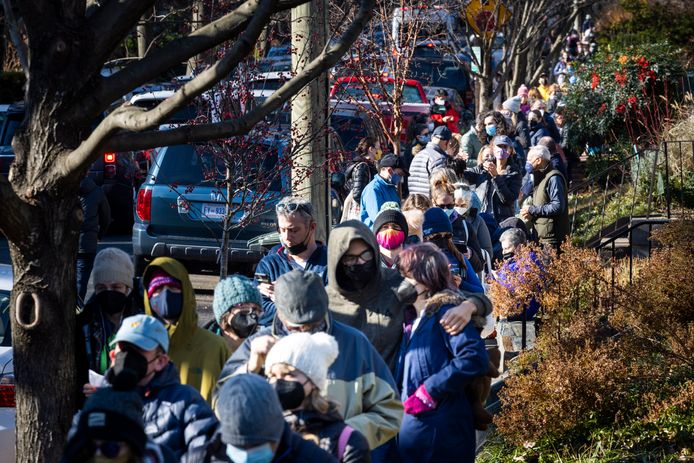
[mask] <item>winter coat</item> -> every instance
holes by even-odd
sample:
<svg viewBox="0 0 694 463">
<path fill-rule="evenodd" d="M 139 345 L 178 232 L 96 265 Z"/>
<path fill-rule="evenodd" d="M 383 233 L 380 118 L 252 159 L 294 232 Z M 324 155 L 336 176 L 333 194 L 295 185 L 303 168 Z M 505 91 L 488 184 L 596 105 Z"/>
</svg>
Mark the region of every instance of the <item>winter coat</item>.
<svg viewBox="0 0 694 463">
<path fill-rule="evenodd" d="M 462 280 L 459 289 L 468 293 L 476 293 L 483 294 L 484 290 L 481 283 L 470 262 L 467 258 L 463 256 L 464 262 L 459 262 L 453 253 L 447 249 L 440 249 L 446 256 L 449 262 L 449 266 L 452 272 L 462 277 Z M 461 268 L 464 264 L 465 268 Z"/>
<path fill-rule="evenodd" d="M 256 267 L 255 274 L 267 274 L 271 282 L 276 281 L 280 276 L 293 270 L 307 271 L 311 271 L 321 276 L 327 285 L 327 281 L 325 269 L 327 264 L 327 249 L 323 244 L 317 243 L 317 249 L 312 253 L 307 262 L 305 267 L 302 267 L 289 257 L 285 247 L 278 246 L 270 250 L 270 252 L 259 261 Z M 268 297 L 261 294 L 263 310 L 263 314 L 259 321 L 260 326 L 267 326 L 271 324 L 274 318 L 276 311 L 275 303 Z"/>
<path fill-rule="evenodd" d="M 490 257 L 493 256 L 493 249 L 491 237 L 486 223 L 478 213 L 477 209 L 472 208 L 465 217 L 467 223 L 471 226 L 477 237 L 477 240 L 481 249 L 486 251 Z"/>
<path fill-rule="evenodd" d="M 410 167 L 408 181 L 409 194 L 421 194 L 429 198 L 430 196 L 430 185 L 429 180 L 430 176 L 436 169 L 446 167 L 448 157 L 446 153 L 439 147 L 437 143 L 429 142 L 424 149 L 419 152 L 414 158 Z"/>
<path fill-rule="evenodd" d="M 546 111 L 543 113 L 543 117 L 545 129 L 557 144 L 561 142 L 561 135 L 557 126 L 550 112 Z"/>
<path fill-rule="evenodd" d="M 485 375 L 488 369 L 488 357 L 484 342 L 480 337 L 478 329 L 470 322 L 457 336 L 449 336 L 439 323 L 443 314 L 452 307 L 460 302 L 460 294 L 445 291 L 435 295 L 427 301 L 427 309 L 414 332 L 410 321 L 405 329 L 410 333 L 403 340 L 398 363 L 397 379 L 403 401 L 415 393 L 419 386 L 424 385 L 428 393 L 438 405 L 433 410 L 415 415 L 405 414 L 398 440 L 398 449 L 403 463 L 437 462 L 473 463 L 475 459 L 475 433 L 470 402 L 465 393 L 465 388 L 474 378 Z"/>
<path fill-rule="evenodd" d="M 345 423 L 366 437 L 372 450 L 397 435 L 402 417 L 402 405 L 397 395 L 393 376 L 384 361 L 365 336 L 357 330 L 333 320 L 328 315 L 326 332 L 335 337 L 339 348 L 338 357 L 328 370 L 328 380 L 326 388 L 322 393 L 338 405 L 340 415 L 345 418 Z M 244 367 L 250 356 L 250 347 L 252 340 L 260 336 L 270 335 L 279 339 L 289 333 L 276 316 L 273 325 L 262 329 L 247 339 L 236 351 L 226 363 L 220 377 L 219 386 L 235 373 L 245 373 Z"/>
<path fill-rule="evenodd" d="M 137 386 L 143 402 L 143 412 L 144 430 L 148 437 L 156 444 L 168 447 L 174 454 L 177 462 L 189 453 L 194 453 L 199 449 L 204 448 L 218 428 L 218 421 L 211 408 L 195 388 L 180 383 L 179 376 L 174 364 L 170 362 L 163 370 L 155 374 L 150 383 L 145 386 Z M 79 421 L 79 413 L 73 418 L 73 428 Z M 102 386 L 111 387 L 105 379 Z"/>
<path fill-rule="evenodd" d="M 515 163 L 511 162 L 507 164 L 505 173 L 501 173 L 494 178 L 479 165 L 471 169 L 467 169 L 464 173 L 464 177 L 468 182 L 476 187 L 476 192 L 482 204 L 480 212 L 485 213 L 492 213 L 498 222 L 515 215 L 515 201 L 517 200 L 520 190 L 522 181 L 522 177 L 518 167 Z"/>
<path fill-rule="evenodd" d="M 338 462 L 334 457 L 323 450 L 314 443 L 304 439 L 299 435 L 292 431 L 286 423 L 276 451 L 271 463 L 333 463 Z M 226 445 L 222 440 L 220 432 L 217 432 L 210 440 L 205 448 L 196 450 L 193 454 L 182 459 L 180 463 L 233 463 L 231 459 L 226 452 Z"/>
<path fill-rule="evenodd" d="M 369 444 L 365 437 L 357 431 L 350 428 L 345 431 L 348 427 L 335 408 L 331 408 L 326 414 L 311 410 L 299 410 L 285 413 L 285 419 L 292 430 L 308 440 L 315 439 L 321 448 L 343 463 L 369 463 L 371 459 Z M 339 442 L 342 435 L 347 436 L 349 432 L 349 437 L 342 449 L 342 455 L 339 454 Z"/>
<path fill-rule="evenodd" d="M 150 276 L 155 269 L 159 268 L 180 281 L 182 285 L 183 304 L 182 313 L 177 323 L 167 325 L 170 339 L 168 356 L 179 371 L 181 383 L 191 386 L 199 391 L 206 401 L 210 401 L 218 377 L 225 362 L 229 355 L 229 351 L 224 339 L 198 326 L 197 306 L 194 291 L 188 273 L 182 264 L 173 258 L 165 257 L 160 257 L 153 260 L 151 264 L 145 269 L 143 276 L 143 282 L 149 282 Z M 152 310 L 146 289 L 144 295 L 145 311 L 147 315 L 157 316 Z"/>
<path fill-rule="evenodd" d="M 380 210 L 381 206 L 387 202 L 395 202 L 400 206 L 400 197 L 396 185 L 389 182 L 379 175 L 376 175 L 373 179 L 364 189 L 361 196 L 360 206 L 361 208 L 361 221 L 371 228 Z"/>
<path fill-rule="evenodd" d="M 85 347 L 88 364 L 88 368 L 98 373 L 103 375 L 110 366 L 110 359 L 108 355 L 111 349 L 110 343 L 118 329 L 120 325 L 114 325 L 103 311 L 94 294 L 85 305 L 83 311 L 76 316 L 76 325 L 81 334 L 80 339 Z M 122 315 L 121 320 L 128 317 L 140 313 L 129 298 Z"/>
<path fill-rule="evenodd" d="M 558 170 L 551 170 L 542 179 L 536 178 L 532 204 L 529 208 L 534 228 L 541 243 L 550 245 L 557 249 L 565 239 L 569 232 L 568 203 L 566 181 Z"/>
<path fill-rule="evenodd" d="M 453 133 L 459 133 L 458 123 L 460 119 L 460 115 L 450 103 L 447 102 L 443 105 L 431 104 L 431 117 L 436 127 L 444 125 Z M 443 118 L 448 116 L 453 117 L 453 120 L 445 123 L 443 122 Z"/>
<path fill-rule="evenodd" d="M 537 123 L 531 125 L 529 130 L 530 142 L 530 147 L 538 145 L 540 139 L 547 136 L 551 136 L 549 132 L 542 124 Z"/>
<path fill-rule="evenodd" d="M 568 182 L 569 178 L 566 166 L 560 154 L 558 153 L 552 153 L 550 160 L 550 165 L 551 170 L 557 170 L 563 175 L 565 180 Z"/>
<path fill-rule="evenodd" d="M 376 168 L 372 161 L 364 158 L 358 158 L 348 167 L 345 173 L 347 187 L 352 195 L 352 197 L 357 204 L 360 204 L 362 193 L 365 188 L 378 173 Z"/>
<path fill-rule="evenodd" d="M 82 180 L 78 191 L 78 195 L 83 214 L 83 220 L 80 230 L 78 245 L 78 253 L 86 253 L 95 254 L 97 251 L 98 238 L 105 233 L 111 221 L 111 213 L 108 201 L 101 187 L 96 184 L 92 178 L 87 176 Z"/>
<path fill-rule="evenodd" d="M 474 167 L 476 164 L 477 157 L 479 153 L 483 146 L 482 142 L 477 135 L 477 132 L 474 126 L 462 136 L 461 144 L 461 148 L 462 152 L 467 154 L 468 158 L 466 162 L 468 167 Z"/>
<path fill-rule="evenodd" d="M 456 245 L 460 247 L 465 246 L 471 250 L 470 262 L 475 272 L 480 273 L 484 268 L 484 264 L 482 252 L 475 232 L 471 225 L 466 220 L 463 216 L 459 216 L 455 211 L 451 217 L 452 221 L 453 236 L 453 240 Z"/>
</svg>

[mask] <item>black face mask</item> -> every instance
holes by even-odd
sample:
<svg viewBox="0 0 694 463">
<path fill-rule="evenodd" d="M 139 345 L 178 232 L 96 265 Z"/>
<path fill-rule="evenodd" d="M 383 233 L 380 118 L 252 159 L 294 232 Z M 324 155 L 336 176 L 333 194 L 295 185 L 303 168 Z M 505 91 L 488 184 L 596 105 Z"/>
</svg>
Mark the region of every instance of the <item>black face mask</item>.
<svg viewBox="0 0 694 463">
<path fill-rule="evenodd" d="M 247 338 L 254 333 L 258 325 L 258 317 L 257 312 L 253 311 L 249 313 L 240 312 L 233 315 L 229 323 L 230 327 L 239 338 Z"/>
<path fill-rule="evenodd" d="M 126 391 L 134 389 L 137 385 L 147 374 L 148 363 L 145 357 L 137 352 L 131 351 L 121 351 L 116 354 L 114 365 L 108 372 L 107 379 L 112 386 L 116 390 Z"/>
<path fill-rule="evenodd" d="M 416 300 L 418 296 L 415 286 L 414 286 L 406 280 L 403 280 L 396 291 L 396 296 L 399 301 L 404 304 L 413 304 Z"/>
<path fill-rule="evenodd" d="M 270 384 L 276 392 L 283 409 L 284 410 L 292 410 L 301 406 L 305 398 L 305 393 L 303 384 L 295 381 L 290 381 L 279 379 Z"/>
<path fill-rule="evenodd" d="M 166 288 L 157 295 L 153 295 L 150 299 L 150 304 L 153 311 L 162 319 L 175 322 L 180 318 L 183 308 L 183 293 L 175 293 Z"/>
<path fill-rule="evenodd" d="M 95 295 L 96 301 L 105 313 L 112 315 L 123 311 L 128 301 L 129 297 L 121 292 L 112 290 L 105 290 Z"/>
<path fill-rule="evenodd" d="M 291 246 L 286 246 L 287 251 L 291 255 L 297 255 L 302 253 L 308 249 L 308 245 L 307 243 L 309 239 L 311 232 L 310 227 L 305 238 L 301 243 Z"/>
<path fill-rule="evenodd" d="M 362 264 L 350 265 L 344 265 L 340 264 L 346 277 L 350 279 L 356 289 L 363 289 L 373 277 L 376 270 L 375 263 L 375 259 Z"/>
<path fill-rule="evenodd" d="M 503 253 L 502 258 L 503 256 L 503 260 L 509 260 L 513 258 L 515 254 L 514 252 L 506 252 L 508 253 Z"/>
</svg>

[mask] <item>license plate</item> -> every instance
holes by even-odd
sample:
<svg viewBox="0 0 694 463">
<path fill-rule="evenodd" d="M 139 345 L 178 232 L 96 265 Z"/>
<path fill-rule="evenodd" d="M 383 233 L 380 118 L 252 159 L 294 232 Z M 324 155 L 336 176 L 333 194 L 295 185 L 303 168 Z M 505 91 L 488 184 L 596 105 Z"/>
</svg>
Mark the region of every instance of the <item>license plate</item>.
<svg viewBox="0 0 694 463">
<path fill-rule="evenodd" d="M 223 221 L 226 216 L 227 212 L 227 208 L 226 204 L 210 203 L 202 203 L 202 216 L 208 219 L 218 221 Z"/>
</svg>

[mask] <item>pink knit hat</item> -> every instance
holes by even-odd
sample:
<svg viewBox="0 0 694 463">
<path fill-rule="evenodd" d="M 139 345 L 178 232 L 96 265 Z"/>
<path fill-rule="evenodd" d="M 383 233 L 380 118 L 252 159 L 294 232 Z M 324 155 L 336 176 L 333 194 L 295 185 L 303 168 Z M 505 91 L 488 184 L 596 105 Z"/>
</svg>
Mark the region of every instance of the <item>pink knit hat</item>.
<svg viewBox="0 0 694 463">
<path fill-rule="evenodd" d="M 158 288 L 165 285 L 175 287 L 180 289 L 182 288 L 181 281 L 173 277 L 163 270 L 157 267 L 152 273 L 147 292 L 148 297 L 151 297 L 154 292 Z"/>
<path fill-rule="evenodd" d="M 523 96 L 527 97 L 529 93 L 529 91 L 526 85 L 524 84 L 522 84 L 519 88 L 517 94 L 517 96 Z"/>
</svg>

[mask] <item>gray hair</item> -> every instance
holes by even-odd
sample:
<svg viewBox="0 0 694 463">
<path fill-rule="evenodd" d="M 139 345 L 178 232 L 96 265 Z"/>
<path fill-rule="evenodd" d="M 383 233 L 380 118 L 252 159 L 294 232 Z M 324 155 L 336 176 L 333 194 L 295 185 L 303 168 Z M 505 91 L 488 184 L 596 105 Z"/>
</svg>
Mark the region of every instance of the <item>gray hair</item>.
<svg viewBox="0 0 694 463">
<path fill-rule="evenodd" d="M 309 201 L 302 197 L 296 196 L 289 196 L 281 199 L 275 206 L 276 213 L 278 217 L 292 218 L 297 217 L 303 218 L 306 223 L 309 224 L 314 221 L 314 210 L 312 205 Z"/>
<path fill-rule="evenodd" d="M 522 229 L 516 228 L 510 228 L 502 233 L 499 239 L 499 243 L 507 243 L 511 244 L 515 248 L 521 245 L 526 243 L 526 236 Z"/>
<path fill-rule="evenodd" d="M 537 157 L 550 162 L 551 154 L 547 147 L 539 145 L 531 147 L 528 153 L 527 157 L 527 161 L 530 162 L 534 161 Z"/>
</svg>

